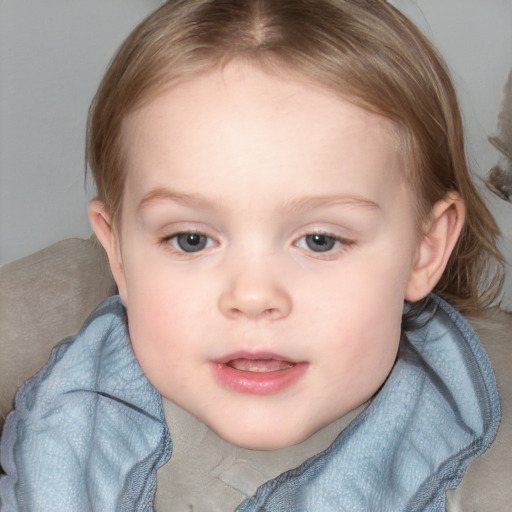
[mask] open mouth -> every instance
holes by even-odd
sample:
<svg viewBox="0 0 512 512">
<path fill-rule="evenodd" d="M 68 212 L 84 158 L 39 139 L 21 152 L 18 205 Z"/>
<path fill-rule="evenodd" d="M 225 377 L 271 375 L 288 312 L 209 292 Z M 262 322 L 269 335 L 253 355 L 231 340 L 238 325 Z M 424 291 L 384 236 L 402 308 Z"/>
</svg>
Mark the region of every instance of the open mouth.
<svg viewBox="0 0 512 512">
<path fill-rule="evenodd" d="M 226 357 L 220 360 L 212 361 L 212 370 L 217 380 L 225 387 L 240 393 L 263 395 L 274 394 L 282 391 L 291 386 L 300 379 L 306 373 L 309 363 L 292 361 L 284 357 L 274 354 L 256 354 L 238 353 Z"/>
<path fill-rule="evenodd" d="M 230 360 L 225 364 L 231 368 L 241 371 L 266 373 L 271 372 L 275 372 L 289 369 L 294 367 L 296 363 L 273 359 L 255 359 L 238 358 Z"/>
</svg>

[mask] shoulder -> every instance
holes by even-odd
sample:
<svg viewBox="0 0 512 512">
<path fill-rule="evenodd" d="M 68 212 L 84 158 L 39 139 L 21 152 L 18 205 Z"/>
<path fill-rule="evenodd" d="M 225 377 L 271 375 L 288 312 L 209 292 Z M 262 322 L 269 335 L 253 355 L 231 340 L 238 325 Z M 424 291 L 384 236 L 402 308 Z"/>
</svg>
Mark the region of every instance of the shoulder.
<svg viewBox="0 0 512 512">
<path fill-rule="evenodd" d="M 512 501 L 512 319 L 512 315 L 498 311 L 486 313 L 482 318 L 468 319 L 473 328 L 479 337 L 488 355 L 494 369 L 499 393 L 502 413 L 500 425 L 496 438 L 488 450 L 470 464 L 459 486 L 447 494 L 447 510 L 451 512 L 504 512 L 509 511 Z"/>
</svg>

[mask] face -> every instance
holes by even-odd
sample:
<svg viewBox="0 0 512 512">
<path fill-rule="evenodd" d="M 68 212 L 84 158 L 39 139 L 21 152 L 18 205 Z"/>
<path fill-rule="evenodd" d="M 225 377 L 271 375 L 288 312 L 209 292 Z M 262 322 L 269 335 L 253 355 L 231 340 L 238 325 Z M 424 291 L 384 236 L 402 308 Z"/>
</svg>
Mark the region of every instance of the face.
<svg viewBox="0 0 512 512">
<path fill-rule="evenodd" d="M 122 206 L 118 254 L 120 270 L 115 273 L 128 312 L 130 333 L 135 353 L 147 376 L 161 394 L 186 409 L 228 441 L 247 448 L 273 449 L 298 443 L 369 399 L 383 383 L 393 366 L 399 342 L 402 306 L 419 249 L 414 214 L 395 135 L 389 122 L 331 94 L 300 81 L 286 81 L 249 66 L 232 65 L 195 78 L 174 87 L 125 120 L 123 135 L 127 175 Z"/>
</svg>

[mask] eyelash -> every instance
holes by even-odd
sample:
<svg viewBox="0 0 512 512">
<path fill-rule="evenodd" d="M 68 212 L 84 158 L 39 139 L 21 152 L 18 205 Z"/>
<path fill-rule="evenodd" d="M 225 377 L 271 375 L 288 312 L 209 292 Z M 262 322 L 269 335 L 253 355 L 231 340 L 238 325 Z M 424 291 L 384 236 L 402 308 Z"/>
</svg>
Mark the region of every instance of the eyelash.
<svg viewBox="0 0 512 512">
<path fill-rule="evenodd" d="M 318 258 L 327 259 L 337 255 L 341 252 L 348 250 L 354 243 L 354 241 L 343 238 L 328 232 L 321 231 L 317 231 L 303 234 L 295 241 L 293 245 Z M 159 241 L 159 245 L 162 245 L 178 254 L 186 256 L 192 256 L 200 253 L 212 245 L 213 239 L 203 232 L 192 230 L 183 231 L 162 237 Z M 204 237 L 206 244 L 202 246 L 197 250 L 188 251 L 179 246 L 179 236 L 189 237 L 193 236 Z M 334 244 L 323 251 L 314 251 L 308 243 L 307 237 L 321 237 L 327 239 L 327 245 Z M 306 247 L 299 245 L 300 240 L 304 240 Z M 173 240 L 177 241 L 175 246 Z"/>
<path fill-rule="evenodd" d="M 338 256 L 342 252 L 348 250 L 354 243 L 354 241 L 340 237 L 332 233 L 324 231 L 314 231 L 316 232 L 307 233 L 298 238 L 294 245 L 310 254 L 314 254 L 316 258 L 327 259 Z M 334 245 L 324 251 L 315 251 L 310 248 L 312 247 L 300 247 L 299 242 L 304 239 L 307 246 L 307 237 L 324 237 L 334 244 Z"/>
<path fill-rule="evenodd" d="M 187 231 L 183 231 L 166 236 L 159 240 L 160 245 L 164 245 L 179 254 L 188 255 L 194 255 L 201 252 L 212 245 L 208 243 L 213 239 L 206 234 L 199 231 L 191 230 Z M 177 245 L 180 236 L 185 236 L 192 237 L 190 236 L 204 237 L 206 240 L 206 245 L 202 247 L 196 251 L 187 251 L 182 249 L 184 248 L 176 247 L 171 241 L 176 240 Z"/>
</svg>

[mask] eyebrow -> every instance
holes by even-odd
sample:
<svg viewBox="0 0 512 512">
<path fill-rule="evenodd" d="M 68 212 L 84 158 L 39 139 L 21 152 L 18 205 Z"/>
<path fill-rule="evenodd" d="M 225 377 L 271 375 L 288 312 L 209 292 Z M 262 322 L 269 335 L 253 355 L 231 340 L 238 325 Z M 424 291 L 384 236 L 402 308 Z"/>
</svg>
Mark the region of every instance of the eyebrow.
<svg viewBox="0 0 512 512">
<path fill-rule="evenodd" d="M 371 210 L 381 210 L 379 204 L 367 198 L 358 195 L 348 194 L 346 195 L 316 195 L 303 197 L 285 201 L 282 210 L 285 211 L 295 212 L 306 211 L 322 207 L 328 207 L 338 205 L 349 205 Z M 188 205 L 213 209 L 218 202 L 196 193 L 183 193 L 163 187 L 157 187 L 146 194 L 139 203 L 138 208 L 143 209 L 154 202 L 163 201 L 171 201 Z"/>
<path fill-rule="evenodd" d="M 374 201 L 358 195 L 348 194 L 346 195 L 328 195 L 308 196 L 292 200 L 287 202 L 284 209 L 292 211 L 301 211 L 313 209 L 321 207 L 326 207 L 338 205 L 350 205 L 371 210 L 380 210 L 381 208 L 379 204 Z"/>
<path fill-rule="evenodd" d="M 206 207 L 213 207 L 214 201 L 211 200 L 199 194 L 191 193 L 182 193 L 163 187 L 157 187 L 146 194 L 139 203 L 138 208 L 143 209 L 154 202 L 161 201 L 169 201 Z"/>
</svg>

